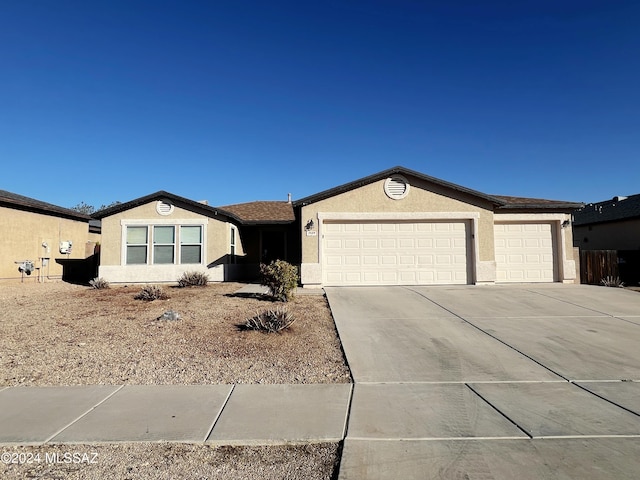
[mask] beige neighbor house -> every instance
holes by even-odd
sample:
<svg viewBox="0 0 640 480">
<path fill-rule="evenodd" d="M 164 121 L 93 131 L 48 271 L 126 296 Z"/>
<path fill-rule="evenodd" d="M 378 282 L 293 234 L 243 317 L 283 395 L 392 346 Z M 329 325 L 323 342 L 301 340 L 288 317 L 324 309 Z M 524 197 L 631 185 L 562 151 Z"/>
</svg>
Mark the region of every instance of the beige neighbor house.
<svg viewBox="0 0 640 480">
<path fill-rule="evenodd" d="M 87 258 L 93 256 L 96 243 L 100 240 L 99 229 L 95 228 L 89 216 L 61 207 L 6 191 L 0 189 L 0 279 L 39 281 L 62 279 L 64 274 L 73 277 L 79 263 L 84 269 Z"/>
<path fill-rule="evenodd" d="M 396 167 L 293 202 L 253 202 L 216 208 L 165 192 L 160 192 L 99 212 L 103 239 L 100 275 L 111 282 L 174 282 L 185 271 L 204 271 L 214 281 L 254 278 L 259 263 L 281 258 L 300 266 L 301 282 L 304 287 L 358 285 L 489 284 L 499 282 L 575 282 L 576 269 L 572 245 L 571 212 L 583 205 L 579 203 L 488 195 L 401 167 Z"/>
</svg>

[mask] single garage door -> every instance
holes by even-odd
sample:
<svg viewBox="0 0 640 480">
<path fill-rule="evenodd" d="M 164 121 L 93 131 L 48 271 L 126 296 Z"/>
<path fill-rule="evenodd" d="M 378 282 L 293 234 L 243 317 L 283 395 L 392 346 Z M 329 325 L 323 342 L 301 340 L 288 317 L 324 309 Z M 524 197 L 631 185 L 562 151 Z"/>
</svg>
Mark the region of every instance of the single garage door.
<svg viewBox="0 0 640 480">
<path fill-rule="evenodd" d="M 552 282 L 556 280 L 555 269 L 555 254 L 554 229 L 552 223 L 497 223 L 494 225 L 495 251 L 498 282 Z"/>
<path fill-rule="evenodd" d="M 323 224 L 323 283 L 328 286 L 355 285 L 416 285 L 439 284 L 467 284 L 470 278 L 469 269 L 469 226 L 467 221 L 394 222 L 390 221 L 350 222 L 325 220 Z"/>
</svg>

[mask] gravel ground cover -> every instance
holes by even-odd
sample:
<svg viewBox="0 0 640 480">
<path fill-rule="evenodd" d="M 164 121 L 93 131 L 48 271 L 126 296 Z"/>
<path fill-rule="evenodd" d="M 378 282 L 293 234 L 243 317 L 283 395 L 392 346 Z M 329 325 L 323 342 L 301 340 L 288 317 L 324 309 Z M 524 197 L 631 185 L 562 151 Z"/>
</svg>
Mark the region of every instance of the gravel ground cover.
<svg viewBox="0 0 640 480">
<path fill-rule="evenodd" d="M 283 305 L 260 298 L 244 298 L 233 295 L 242 285 L 231 283 L 213 284 L 200 288 L 161 287 L 169 298 L 150 302 L 135 299 L 141 285 L 117 286 L 102 290 L 60 282 L 36 283 L 32 281 L 23 283 L 0 283 L 0 386 L 163 384 L 318 383 L 347 383 L 351 381 L 328 305 L 324 296 L 299 295 L 285 306 L 297 318 L 291 328 L 278 334 L 244 331 L 237 327 L 258 312 Z M 0 446 L 0 478 L 84 479 L 103 478 L 136 479 L 174 478 L 179 479 L 335 479 L 341 446 L 334 443 L 256 446 L 220 446 L 171 443 L 122 443 L 91 445 Z M 157 320 L 170 310 L 180 313 L 180 320 Z"/>
<path fill-rule="evenodd" d="M 277 334 L 238 330 L 238 326 L 260 311 L 284 305 L 258 298 L 243 298 L 232 295 L 243 285 L 230 283 L 211 284 L 205 287 L 181 288 L 162 286 L 169 299 L 148 301 L 134 299 L 142 286 L 118 286 L 100 290 L 59 282 L 53 283 L 0 283 L 0 386 L 161 384 L 318 383 L 348 383 L 350 378 L 325 296 L 299 295 L 285 306 L 297 318 L 290 329 Z M 181 318 L 177 321 L 157 320 L 169 309 L 178 312 Z"/>
<path fill-rule="evenodd" d="M 15 457 L 15 463 L 0 462 L 0 478 L 14 480 L 21 479 L 64 479 L 101 480 L 105 479 L 134 480 L 162 479 L 193 480 L 229 479 L 240 480 L 331 480 L 337 477 L 339 446 L 331 443 L 299 445 L 263 446 L 217 446 L 181 444 L 157 444 L 137 443 L 133 444 L 88 445 L 49 445 L 38 447 L 0 447 L 0 452 Z"/>
</svg>

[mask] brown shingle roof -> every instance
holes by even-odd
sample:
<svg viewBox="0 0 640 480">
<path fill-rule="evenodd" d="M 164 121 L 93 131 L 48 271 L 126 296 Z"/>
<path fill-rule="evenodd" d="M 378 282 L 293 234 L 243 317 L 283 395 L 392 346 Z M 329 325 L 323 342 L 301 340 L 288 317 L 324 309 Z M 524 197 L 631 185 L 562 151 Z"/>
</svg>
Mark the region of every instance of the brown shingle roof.
<svg viewBox="0 0 640 480">
<path fill-rule="evenodd" d="M 295 221 L 295 217 L 292 204 L 285 201 L 257 201 L 225 206 L 220 208 L 231 213 L 238 217 L 243 223 L 250 224 L 273 223 L 291 223 Z"/>
<path fill-rule="evenodd" d="M 35 212 L 87 222 L 91 219 L 91 217 L 76 211 L 24 196 L 3 190 L 0 190 L 0 204 L 8 207 Z"/>
<path fill-rule="evenodd" d="M 563 201 L 544 199 L 497 195 L 491 195 L 505 204 L 497 208 L 502 209 L 533 208 L 552 209 L 575 209 L 579 208 L 583 205 L 582 203 Z"/>
</svg>

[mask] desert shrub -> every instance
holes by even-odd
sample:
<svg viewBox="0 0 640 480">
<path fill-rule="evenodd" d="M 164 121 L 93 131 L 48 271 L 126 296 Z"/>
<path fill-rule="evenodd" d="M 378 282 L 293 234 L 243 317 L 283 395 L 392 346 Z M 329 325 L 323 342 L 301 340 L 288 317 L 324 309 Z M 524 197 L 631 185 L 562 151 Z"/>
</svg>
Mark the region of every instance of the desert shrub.
<svg viewBox="0 0 640 480">
<path fill-rule="evenodd" d="M 185 272 L 178 280 L 178 286 L 182 288 L 184 287 L 197 286 L 207 286 L 209 278 L 207 274 L 203 272 L 192 271 L 190 272 Z"/>
<path fill-rule="evenodd" d="M 257 330 L 269 333 L 275 333 L 290 327 L 294 323 L 295 319 L 293 315 L 284 308 L 279 308 L 274 310 L 266 310 L 247 320 L 244 326 L 245 329 Z"/>
<path fill-rule="evenodd" d="M 97 277 L 89 281 L 90 286 L 95 289 L 106 289 L 110 288 L 110 285 L 108 281 L 103 278 L 99 278 Z"/>
<path fill-rule="evenodd" d="M 138 300 L 151 301 L 156 300 L 167 299 L 168 297 L 161 287 L 156 285 L 145 285 L 137 295 L 134 298 Z"/>
<path fill-rule="evenodd" d="M 285 302 L 293 298 L 295 289 L 297 286 L 299 277 L 297 267 L 282 260 L 276 260 L 267 265 L 265 264 L 260 264 L 261 284 L 269 288 L 271 296 L 277 300 Z"/>
<path fill-rule="evenodd" d="M 619 277 L 609 276 L 607 276 L 601 280 L 601 285 L 609 287 L 624 287 L 624 283 L 621 281 Z"/>
</svg>

